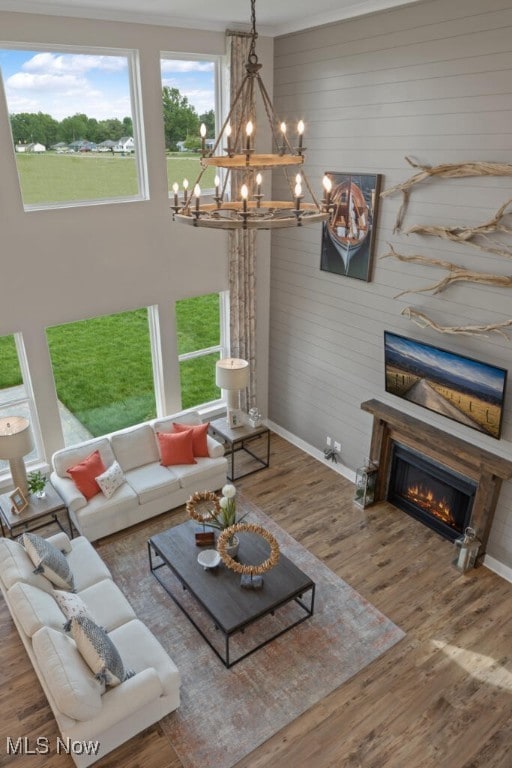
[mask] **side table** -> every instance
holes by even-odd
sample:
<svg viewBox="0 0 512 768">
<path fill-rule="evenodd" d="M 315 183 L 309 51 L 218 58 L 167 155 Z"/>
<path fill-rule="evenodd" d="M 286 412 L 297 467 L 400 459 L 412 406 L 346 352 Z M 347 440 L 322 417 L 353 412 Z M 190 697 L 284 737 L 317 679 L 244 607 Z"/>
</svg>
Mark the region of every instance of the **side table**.
<svg viewBox="0 0 512 768">
<path fill-rule="evenodd" d="M 14 538 L 24 532 L 32 532 L 51 524 L 56 523 L 63 532 L 68 533 L 57 516 L 62 513 L 66 513 L 70 536 L 73 537 L 73 530 L 68 508 L 60 496 L 50 483 L 46 484 L 45 497 L 39 498 L 33 495 L 28 496 L 28 506 L 19 514 L 15 514 L 11 511 L 12 503 L 8 493 L 0 495 L 0 524 L 3 536 Z"/>
<path fill-rule="evenodd" d="M 233 481 L 254 473 L 269 466 L 270 460 L 270 429 L 265 426 L 253 427 L 246 425 L 232 429 L 229 425 L 226 417 L 210 421 L 210 431 L 213 437 L 218 439 L 226 444 L 226 451 L 225 455 L 230 457 L 230 469 L 227 475 L 228 480 Z M 253 468 L 236 475 L 235 466 L 235 456 L 240 450 L 249 455 L 252 459 Z M 256 452 L 257 447 L 261 449 Z"/>
</svg>

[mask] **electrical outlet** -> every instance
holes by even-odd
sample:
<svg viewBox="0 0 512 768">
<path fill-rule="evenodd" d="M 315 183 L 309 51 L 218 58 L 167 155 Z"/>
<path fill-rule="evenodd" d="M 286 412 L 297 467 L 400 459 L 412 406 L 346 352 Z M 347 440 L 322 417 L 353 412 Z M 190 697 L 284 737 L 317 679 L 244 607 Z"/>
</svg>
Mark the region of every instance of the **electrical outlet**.
<svg viewBox="0 0 512 768">
<path fill-rule="evenodd" d="M 341 446 L 340 442 L 336 442 L 335 440 L 334 445 L 334 450 L 338 452 L 342 451 L 341 450 Z"/>
<path fill-rule="evenodd" d="M 326 445 L 327 447 L 331 447 L 331 438 L 332 437 L 328 436 L 326 438 Z"/>
</svg>

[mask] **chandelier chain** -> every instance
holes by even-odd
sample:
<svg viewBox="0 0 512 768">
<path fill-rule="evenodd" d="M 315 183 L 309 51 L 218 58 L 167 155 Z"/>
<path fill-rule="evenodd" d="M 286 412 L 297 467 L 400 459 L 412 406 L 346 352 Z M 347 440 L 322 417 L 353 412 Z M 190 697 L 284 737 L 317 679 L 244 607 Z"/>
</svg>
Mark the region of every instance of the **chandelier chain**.
<svg viewBox="0 0 512 768">
<path fill-rule="evenodd" d="M 256 19 L 255 4 L 255 0 L 251 0 L 251 40 L 249 52 L 249 61 L 253 63 L 257 62 L 257 56 L 255 50 L 256 45 L 256 41 L 258 34 L 256 31 Z"/>
</svg>

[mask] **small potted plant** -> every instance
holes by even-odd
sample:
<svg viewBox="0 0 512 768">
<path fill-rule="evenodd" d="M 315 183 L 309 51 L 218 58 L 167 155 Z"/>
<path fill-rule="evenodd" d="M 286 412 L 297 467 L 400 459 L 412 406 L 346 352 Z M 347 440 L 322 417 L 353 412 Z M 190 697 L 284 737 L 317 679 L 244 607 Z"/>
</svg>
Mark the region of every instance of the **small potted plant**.
<svg viewBox="0 0 512 768">
<path fill-rule="evenodd" d="M 235 495 L 236 497 L 236 488 L 230 484 L 225 484 L 222 489 L 222 495 L 219 501 L 220 509 L 220 513 L 213 510 L 211 511 L 212 517 L 208 522 L 207 525 L 222 531 L 238 522 L 241 522 L 246 516 L 246 514 L 237 519 L 236 504 Z M 228 550 L 231 556 L 235 557 L 238 551 L 239 541 L 237 536 L 233 534 L 228 543 Z"/>
<path fill-rule="evenodd" d="M 27 483 L 28 489 L 31 494 L 35 494 L 37 498 L 44 498 L 45 494 L 46 478 L 41 471 L 37 470 L 30 473 L 27 477 Z"/>
</svg>

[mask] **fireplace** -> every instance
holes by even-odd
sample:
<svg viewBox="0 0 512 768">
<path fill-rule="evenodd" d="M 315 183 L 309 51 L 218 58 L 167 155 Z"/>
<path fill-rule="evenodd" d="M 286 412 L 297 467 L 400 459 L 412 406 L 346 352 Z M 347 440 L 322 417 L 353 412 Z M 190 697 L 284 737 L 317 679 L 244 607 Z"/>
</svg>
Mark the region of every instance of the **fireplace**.
<svg viewBox="0 0 512 768">
<path fill-rule="evenodd" d="M 398 443 L 393 443 L 387 499 L 393 504 L 428 526 L 446 538 L 452 541 L 462 535 L 470 523 L 473 503 L 477 485 L 474 481 L 447 467 Z"/>
<path fill-rule="evenodd" d="M 396 489 L 391 492 L 394 498 L 390 499 L 395 448 L 399 446 L 410 452 L 408 463 L 410 468 L 399 468 L 398 475 L 411 473 L 412 485 L 416 498 L 414 516 L 429 524 L 449 539 L 455 539 L 469 526 L 474 529 L 481 544 L 478 557 L 480 561 L 485 554 L 488 539 L 501 487 L 502 481 L 512 479 L 512 461 L 456 436 L 432 424 L 428 423 L 378 400 L 370 400 L 361 404 L 361 408 L 373 416 L 372 434 L 369 458 L 378 468 L 374 497 L 375 501 L 391 501 L 394 507 L 410 503 L 408 499 L 397 499 Z M 429 518 L 423 517 L 423 505 L 429 503 L 431 495 L 439 515 L 429 513 Z M 426 475 L 431 488 L 425 488 L 422 484 Z M 447 507 L 450 513 L 449 520 L 443 519 Z M 408 494 L 401 491 L 397 495 L 403 497 Z M 416 465 L 418 456 L 423 463 Z M 409 505 L 406 512 L 413 514 Z"/>
</svg>

